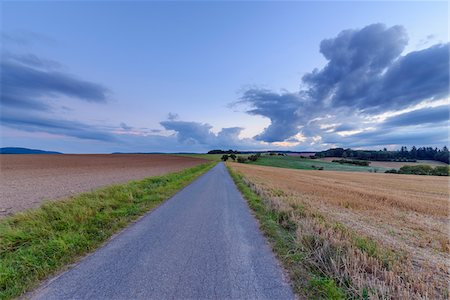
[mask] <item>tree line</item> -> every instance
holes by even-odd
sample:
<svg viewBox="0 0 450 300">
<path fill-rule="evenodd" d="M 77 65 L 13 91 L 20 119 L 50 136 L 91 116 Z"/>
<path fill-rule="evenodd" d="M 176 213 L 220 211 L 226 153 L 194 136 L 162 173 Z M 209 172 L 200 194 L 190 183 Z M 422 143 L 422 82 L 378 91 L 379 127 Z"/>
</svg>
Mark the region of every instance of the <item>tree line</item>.
<svg viewBox="0 0 450 300">
<path fill-rule="evenodd" d="M 430 147 L 418 147 L 413 146 L 409 150 L 405 145 L 399 150 L 389 151 L 385 148 L 382 150 L 356 150 L 340 148 L 334 148 L 319 152 L 316 153 L 312 158 L 334 157 L 338 157 L 363 160 L 382 161 L 391 161 L 414 162 L 418 160 L 434 160 L 444 162 L 449 164 L 450 156 L 448 148 L 445 145 L 442 149 Z"/>
</svg>

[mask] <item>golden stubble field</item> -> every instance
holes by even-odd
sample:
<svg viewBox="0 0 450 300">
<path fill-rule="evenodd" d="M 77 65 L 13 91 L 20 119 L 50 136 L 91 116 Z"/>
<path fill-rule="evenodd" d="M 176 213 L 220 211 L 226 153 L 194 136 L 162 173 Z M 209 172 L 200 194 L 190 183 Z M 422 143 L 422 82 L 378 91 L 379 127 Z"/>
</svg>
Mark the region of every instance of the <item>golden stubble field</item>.
<svg viewBox="0 0 450 300">
<path fill-rule="evenodd" d="M 324 216 L 328 222 L 338 222 L 361 235 L 374 240 L 382 247 L 407 256 L 410 265 L 406 271 L 412 276 L 418 276 L 411 289 L 416 289 L 425 293 L 435 287 L 439 289 L 437 296 L 441 296 L 448 291 L 450 260 L 449 225 L 449 177 L 384 174 L 294 170 L 234 163 L 229 165 L 245 177 L 256 189 L 294 207 L 299 205 L 304 206 L 310 211 L 317 212 Z"/>
</svg>

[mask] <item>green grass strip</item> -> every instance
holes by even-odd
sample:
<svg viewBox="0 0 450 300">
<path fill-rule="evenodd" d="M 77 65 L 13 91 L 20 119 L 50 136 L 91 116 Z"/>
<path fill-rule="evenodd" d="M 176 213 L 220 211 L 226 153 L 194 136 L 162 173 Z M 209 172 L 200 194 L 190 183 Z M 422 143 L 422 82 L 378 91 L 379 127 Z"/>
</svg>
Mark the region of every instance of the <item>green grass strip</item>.
<svg viewBox="0 0 450 300">
<path fill-rule="evenodd" d="M 333 279 L 317 272 L 313 272 L 302 263 L 305 258 L 305 253 L 300 249 L 300 245 L 295 240 L 295 233 L 296 229 L 295 224 L 289 221 L 286 215 L 281 212 L 268 208 L 264 202 L 244 181 L 242 175 L 233 171 L 228 165 L 228 170 L 236 185 L 246 200 L 253 211 L 260 224 L 261 229 L 270 242 L 273 250 L 279 258 L 288 272 L 295 292 L 302 298 L 306 297 L 310 299 L 345 299 L 346 295 Z"/>
<path fill-rule="evenodd" d="M 216 163 L 206 163 L 178 172 L 165 175 L 108 187 L 96 191 L 78 195 L 63 201 L 47 202 L 37 209 L 16 214 L 0 220 L 0 299 L 9 299 L 20 295 L 36 286 L 42 280 L 91 251 L 97 248 L 115 233 L 126 226 L 131 222 L 155 207 L 213 167 Z"/>
</svg>

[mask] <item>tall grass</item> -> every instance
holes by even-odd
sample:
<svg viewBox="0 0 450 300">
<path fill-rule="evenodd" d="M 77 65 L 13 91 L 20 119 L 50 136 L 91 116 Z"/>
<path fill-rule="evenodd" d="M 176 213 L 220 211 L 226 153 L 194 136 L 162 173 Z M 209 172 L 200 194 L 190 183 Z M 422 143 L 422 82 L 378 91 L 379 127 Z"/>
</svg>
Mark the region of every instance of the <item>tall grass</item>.
<svg viewBox="0 0 450 300">
<path fill-rule="evenodd" d="M 9 299 L 17 296 L 37 285 L 40 280 L 44 279 L 64 266 L 73 262 L 82 256 L 98 247 L 115 233 L 137 218 L 155 207 L 211 168 L 216 163 L 207 163 L 175 173 L 165 175 L 108 187 L 92 192 L 78 195 L 63 201 L 47 202 L 39 208 L 14 215 L 0 220 L 0 299 Z"/>
</svg>

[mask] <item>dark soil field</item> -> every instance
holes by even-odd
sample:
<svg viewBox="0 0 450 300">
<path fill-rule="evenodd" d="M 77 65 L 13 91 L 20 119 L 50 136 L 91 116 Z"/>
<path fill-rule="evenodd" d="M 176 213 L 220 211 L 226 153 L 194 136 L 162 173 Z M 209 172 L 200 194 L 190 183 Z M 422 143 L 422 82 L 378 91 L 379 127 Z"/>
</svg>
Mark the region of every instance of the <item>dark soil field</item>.
<svg viewBox="0 0 450 300">
<path fill-rule="evenodd" d="M 126 182 L 132 180 L 174 172 L 203 163 L 204 159 L 171 155 L 143 154 L 108 154 L 104 155 L 0 155 L 0 217 L 30 208 L 38 207 L 45 199 L 54 200 L 90 190 L 107 185 Z"/>
</svg>

